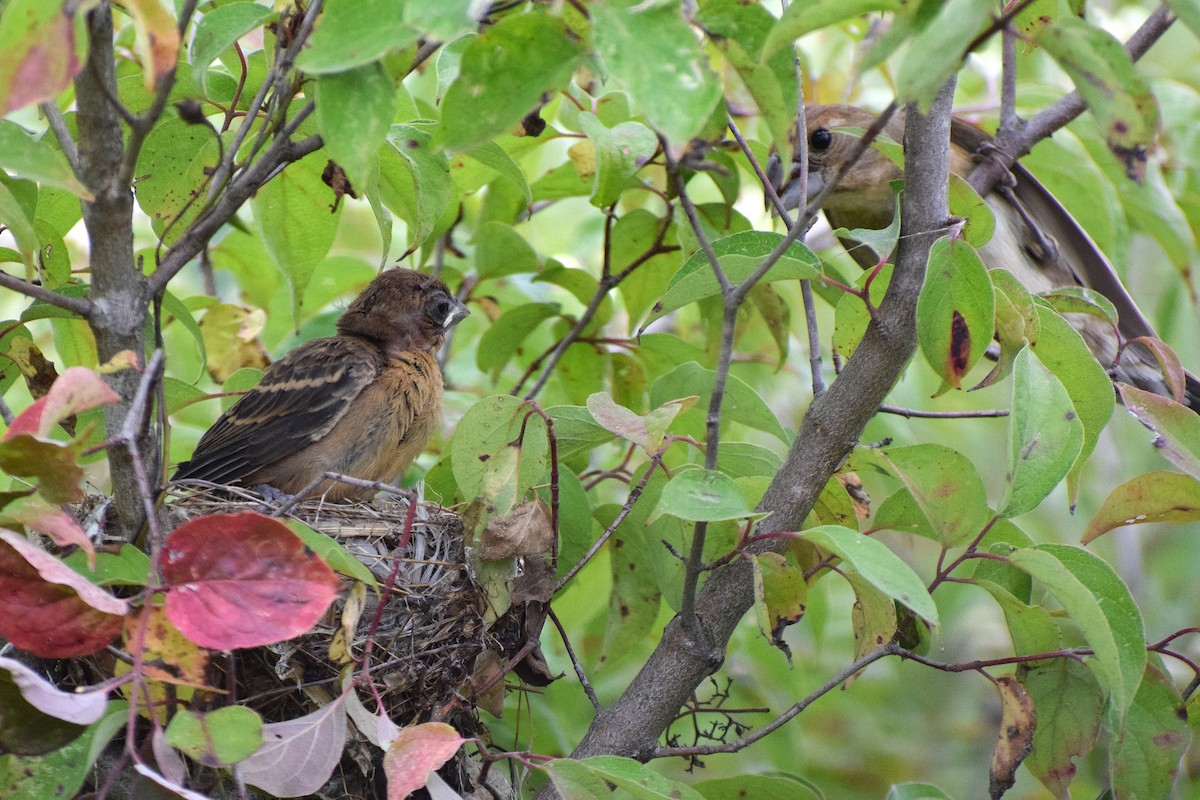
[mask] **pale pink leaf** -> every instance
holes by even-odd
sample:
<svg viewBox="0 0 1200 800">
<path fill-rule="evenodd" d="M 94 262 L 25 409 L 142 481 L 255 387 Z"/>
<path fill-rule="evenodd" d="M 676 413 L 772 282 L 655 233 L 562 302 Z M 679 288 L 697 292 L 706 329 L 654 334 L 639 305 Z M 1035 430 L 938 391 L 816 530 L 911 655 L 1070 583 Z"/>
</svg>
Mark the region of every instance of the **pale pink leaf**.
<svg viewBox="0 0 1200 800">
<path fill-rule="evenodd" d="M 444 723 L 430 722 L 403 728 L 392 743 L 384 757 L 383 764 L 388 786 L 387 800 L 402 800 L 418 789 L 426 785 L 429 774 L 440 767 L 455 754 L 464 741 L 454 728 Z"/>
<path fill-rule="evenodd" d="M 107 702 L 107 691 L 64 692 L 20 662 L 13 659 L 0 657 L 0 669 L 6 670 L 26 702 L 43 713 L 61 720 L 80 725 L 89 725 L 103 717 Z"/>
<path fill-rule="evenodd" d="M 341 759 L 347 732 L 345 695 L 341 695 L 323 708 L 297 719 L 263 725 L 262 733 L 264 743 L 260 749 L 239 764 L 241 778 L 275 797 L 299 797 L 314 794 L 326 783 Z"/>
</svg>

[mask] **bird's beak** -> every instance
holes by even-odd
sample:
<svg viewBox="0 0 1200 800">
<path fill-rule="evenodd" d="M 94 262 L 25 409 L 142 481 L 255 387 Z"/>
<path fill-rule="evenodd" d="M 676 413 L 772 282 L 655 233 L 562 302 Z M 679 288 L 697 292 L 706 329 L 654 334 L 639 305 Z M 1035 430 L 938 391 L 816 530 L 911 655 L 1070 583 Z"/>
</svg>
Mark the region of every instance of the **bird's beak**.
<svg viewBox="0 0 1200 800">
<path fill-rule="evenodd" d="M 792 170 L 792 174 L 786 174 L 777 154 L 771 153 L 766 172 L 767 176 L 783 204 L 784 208 L 788 210 L 799 209 L 808 199 L 801 196 L 801 190 L 800 181 L 793 177 L 797 170 Z M 815 196 L 822 188 L 822 183 L 819 172 L 810 171 L 808 176 L 807 187 L 808 198 Z"/>
<path fill-rule="evenodd" d="M 451 298 L 452 303 L 450 308 L 443 323 L 443 330 L 447 331 L 459 322 L 466 318 L 470 313 L 466 306 L 461 302 L 455 298 Z"/>
</svg>

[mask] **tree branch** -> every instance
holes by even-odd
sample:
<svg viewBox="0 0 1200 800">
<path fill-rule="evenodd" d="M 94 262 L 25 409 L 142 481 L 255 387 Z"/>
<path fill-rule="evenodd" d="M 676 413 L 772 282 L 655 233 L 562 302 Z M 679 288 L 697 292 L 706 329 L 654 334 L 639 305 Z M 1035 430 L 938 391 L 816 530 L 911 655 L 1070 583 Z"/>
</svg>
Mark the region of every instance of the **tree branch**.
<svg viewBox="0 0 1200 800">
<path fill-rule="evenodd" d="M 1087 107 L 1078 92 L 1072 92 L 1040 112 L 1019 129 L 1001 128 L 994 142 L 998 150 L 995 158 L 984 159 L 974 168 L 967 182 L 982 196 L 986 196 L 1004 176 L 1011 165 L 1031 150 L 1033 146 L 1063 127 L 1080 115 Z M 1159 5 L 1131 37 L 1125 48 L 1134 61 L 1141 58 L 1167 31 L 1175 19 L 1166 5 Z"/>
<path fill-rule="evenodd" d="M 931 244 L 946 228 L 949 215 L 946 200 L 948 181 L 949 115 L 953 82 L 944 89 L 927 118 L 910 108 L 906 133 L 905 203 L 902 208 L 902 237 L 893 281 L 860 346 L 828 390 L 813 402 L 785 462 L 758 507 L 772 514 L 763 523 L 776 531 L 797 530 L 829 478 L 847 455 L 915 350 L 915 306 Z M 611 753 L 645 759 L 655 756 L 657 738 L 702 680 L 720 666 L 729 636 L 754 599 L 750 566 L 740 559 L 712 574 L 700 593 L 695 610 L 712 646 L 698 649 L 685 634 L 678 619 L 668 625 L 657 648 L 620 698 L 594 720 L 587 734 L 573 754 L 574 758 Z M 757 548 L 783 548 L 787 537 L 764 539 Z M 541 797 L 555 796 L 550 788 Z"/>
<path fill-rule="evenodd" d="M 89 317 L 93 311 L 92 305 L 87 299 L 65 296 L 37 284 L 30 283 L 6 272 L 0 271 L 0 286 L 69 311 L 85 318 Z"/>
</svg>

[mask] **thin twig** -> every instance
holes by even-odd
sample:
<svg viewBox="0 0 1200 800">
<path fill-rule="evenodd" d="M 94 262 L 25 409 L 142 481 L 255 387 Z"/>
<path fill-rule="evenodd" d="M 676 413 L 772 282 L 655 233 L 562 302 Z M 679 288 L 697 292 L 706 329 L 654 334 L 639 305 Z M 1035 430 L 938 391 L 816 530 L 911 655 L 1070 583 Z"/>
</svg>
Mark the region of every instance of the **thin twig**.
<svg viewBox="0 0 1200 800">
<path fill-rule="evenodd" d="M 884 404 L 879 407 L 879 412 L 893 414 L 911 418 L 948 419 L 953 418 L 991 418 L 1008 416 L 1010 412 L 1006 409 L 995 409 L 952 411 L 928 411 Z"/>
<path fill-rule="evenodd" d="M 563 625 L 551 607 L 547 606 L 548 616 L 558 631 L 576 674 L 584 691 L 592 705 L 596 713 L 600 713 L 601 707 L 596 694 L 586 675 L 581 663 L 576 655 Z"/>
<path fill-rule="evenodd" d="M 76 177 L 81 179 L 82 170 L 77 147 L 66 125 L 65 120 L 57 106 L 52 100 L 42 103 L 39 107 L 47 119 L 49 126 L 57 141 L 67 161 Z"/>
<path fill-rule="evenodd" d="M 0 270 L 0 287 L 7 288 L 32 298 L 72 312 L 84 318 L 89 318 L 93 312 L 93 306 L 87 299 L 66 296 L 16 277 Z"/>
<path fill-rule="evenodd" d="M 652 757 L 656 758 L 681 756 L 690 757 L 737 752 L 773 733 L 825 695 L 829 693 L 874 662 L 886 657 L 900 654 L 901 650 L 896 644 L 888 644 L 853 661 L 804 698 L 766 725 L 745 737 L 736 741 L 719 745 L 699 745 L 687 747 L 658 747 L 653 752 Z"/>
</svg>

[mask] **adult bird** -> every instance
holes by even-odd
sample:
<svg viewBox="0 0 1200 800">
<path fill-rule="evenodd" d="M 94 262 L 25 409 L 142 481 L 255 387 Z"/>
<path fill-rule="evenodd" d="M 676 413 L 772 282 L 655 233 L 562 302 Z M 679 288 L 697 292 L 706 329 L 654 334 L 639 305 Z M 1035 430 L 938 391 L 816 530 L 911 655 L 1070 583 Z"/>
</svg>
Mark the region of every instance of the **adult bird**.
<svg viewBox="0 0 1200 800">
<path fill-rule="evenodd" d="M 1158 338 L 1098 247 L 1054 197 L 1020 163 L 1011 167 L 1012 185 L 998 187 L 985 199 L 997 219 L 995 234 L 978 252 L 986 267 L 1007 269 L 1034 294 L 1062 287 L 1086 286 L 1109 298 L 1118 312 L 1118 336 L 1107 323 L 1095 317 L 1072 313 L 1067 317 L 1098 359 L 1115 377 L 1156 393 L 1170 395 L 1169 386 L 1153 354 L 1145 346 L 1122 346 L 1139 337 Z M 866 130 L 876 121 L 876 114 L 847 104 L 806 107 L 807 166 L 794 162 L 786 173 L 775 164 L 771 178 L 786 208 L 797 208 L 801 204 L 799 174 L 807 167 L 807 191 L 810 198 L 832 182 L 857 145 L 858 134 L 845 129 Z M 891 182 L 903 178 L 902 170 L 881 151 L 869 147 L 828 193 L 822 207 L 833 228 L 883 229 L 892 223 L 895 205 Z M 952 119 L 950 171 L 964 178 L 970 174 L 977 154 L 991 141 L 986 133 L 961 120 Z M 1186 375 L 1185 400 L 1195 410 L 1200 411 L 1200 379 Z M 883 136 L 902 143 L 904 126 L 903 114 L 896 114 L 882 131 Z M 867 248 L 849 243 L 851 255 L 864 267 L 874 266 L 880 258 Z"/>
<path fill-rule="evenodd" d="M 370 481 L 395 482 L 423 449 L 441 422 L 443 380 L 435 357 L 450 328 L 469 313 L 440 280 L 412 270 L 394 269 L 378 274 L 337 320 L 337 335 L 306 342 L 269 367 L 258 384 L 229 408 L 201 438 L 190 461 L 180 464 L 174 480 L 196 479 L 224 485 L 263 486 L 286 495 L 301 493 L 327 471 Z M 325 479 L 304 494 L 334 501 L 368 500 L 376 491 Z"/>
</svg>

